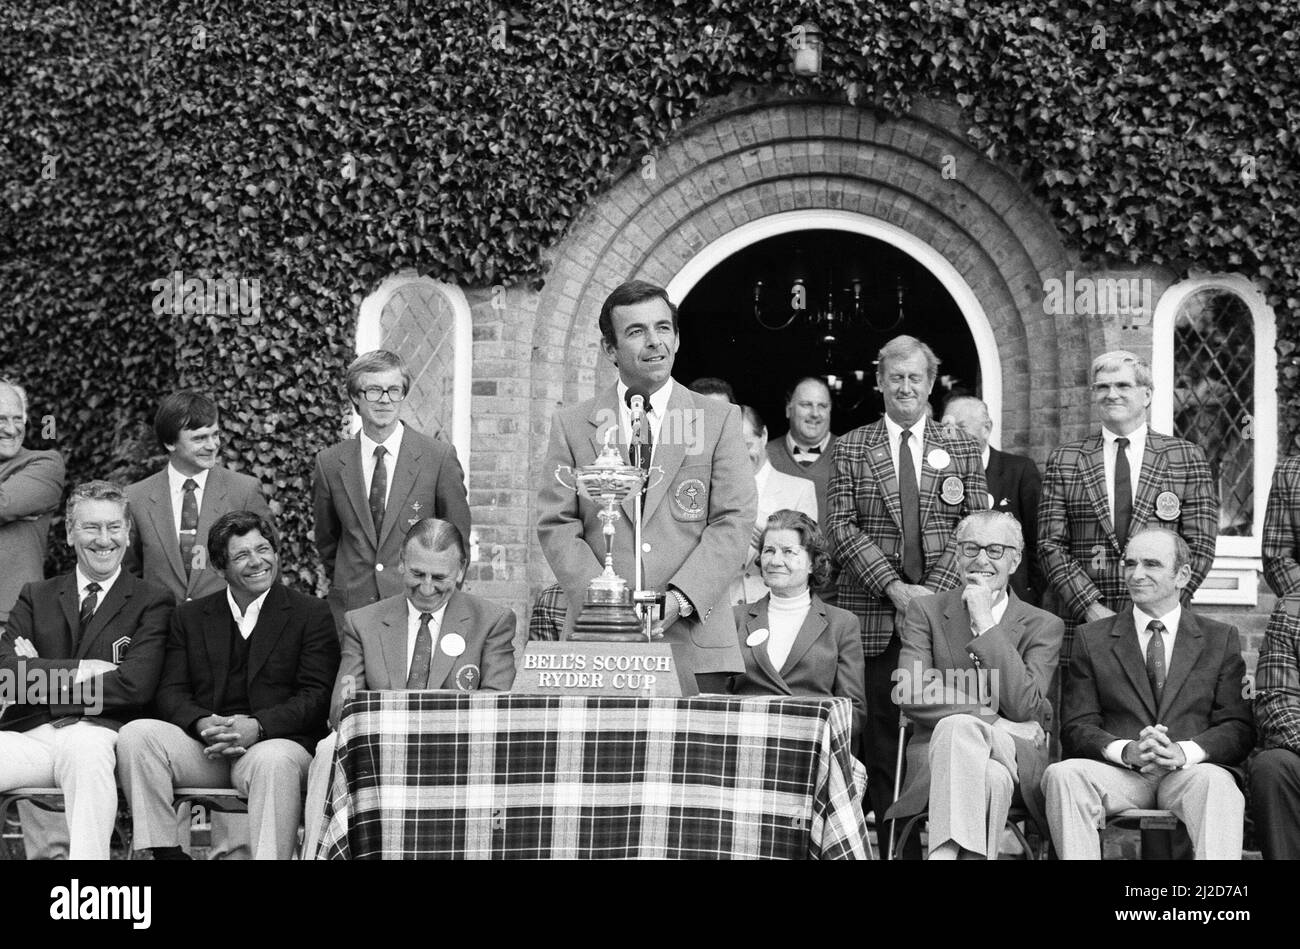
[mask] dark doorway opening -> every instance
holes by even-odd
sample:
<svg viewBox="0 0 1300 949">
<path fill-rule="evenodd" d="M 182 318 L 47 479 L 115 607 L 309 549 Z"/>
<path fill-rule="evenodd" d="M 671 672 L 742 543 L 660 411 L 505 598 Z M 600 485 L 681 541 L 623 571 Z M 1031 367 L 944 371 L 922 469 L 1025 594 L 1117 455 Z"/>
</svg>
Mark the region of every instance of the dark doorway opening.
<svg viewBox="0 0 1300 949">
<path fill-rule="evenodd" d="M 785 392 L 798 378 L 808 375 L 835 378 L 841 387 L 834 397 L 832 429 L 837 435 L 880 418 L 884 405 L 875 385 L 875 355 L 888 340 L 906 333 L 929 343 L 942 362 L 930 400 L 937 418 L 946 399 L 954 394 L 981 394 L 979 360 L 973 337 L 956 303 L 935 276 L 907 254 L 883 241 L 844 231 L 811 230 L 780 235 L 757 242 L 729 257 L 702 278 L 680 304 L 679 321 L 682 342 L 673 376 L 685 385 L 702 376 L 722 377 L 732 385 L 740 402 L 752 405 L 767 422 L 769 437 L 785 433 Z M 828 323 L 823 316 L 833 309 L 837 317 Z"/>
</svg>

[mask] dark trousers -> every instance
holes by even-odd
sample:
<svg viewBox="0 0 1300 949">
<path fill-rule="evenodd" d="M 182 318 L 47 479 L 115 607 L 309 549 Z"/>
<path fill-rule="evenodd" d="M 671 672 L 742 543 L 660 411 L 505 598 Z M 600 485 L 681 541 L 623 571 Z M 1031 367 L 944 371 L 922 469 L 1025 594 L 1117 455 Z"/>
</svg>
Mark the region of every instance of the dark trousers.
<svg viewBox="0 0 1300 949">
<path fill-rule="evenodd" d="M 729 690 L 729 683 L 735 673 L 696 673 L 695 676 L 697 688 L 701 694 L 709 693 L 726 694 Z"/>
<path fill-rule="evenodd" d="M 893 675 L 898 666 L 902 642 L 894 632 L 886 649 L 876 656 L 865 658 L 866 716 L 862 738 L 863 760 L 867 770 L 868 782 L 867 793 L 869 805 L 876 815 L 878 855 L 886 859 L 893 857 L 888 852 L 891 821 L 884 821 L 883 817 L 893 801 L 896 766 L 899 746 L 898 738 L 900 710 L 890 697 L 894 684 Z M 902 855 L 908 859 L 920 859 L 920 834 L 913 833 Z M 902 831 L 902 822 L 898 822 L 897 833 Z"/>
<path fill-rule="evenodd" d="M 1260 752 L 1253 760 L 1250 767 L 1250 782 L 1255 835 L 1265 859 L 1300 860 L 1300 756 L 1288 749 L 1275 748 Z"/>
</svg>

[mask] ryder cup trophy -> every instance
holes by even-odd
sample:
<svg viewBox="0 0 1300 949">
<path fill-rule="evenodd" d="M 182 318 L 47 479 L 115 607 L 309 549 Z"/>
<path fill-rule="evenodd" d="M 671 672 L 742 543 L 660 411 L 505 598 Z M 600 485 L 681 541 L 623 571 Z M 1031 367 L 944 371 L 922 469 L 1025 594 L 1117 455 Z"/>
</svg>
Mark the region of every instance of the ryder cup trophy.
<svg viewBox="0 0 1300 949">
<path fill-rule="evenodd" d="M 629 496 L 636 500 L 637 527 L 639 532 L 640 499 L 648 474 L 640 466 L 625 464 L 610 440 L 611 432 L 607 432 L 603 448 L 592 464 L 571 469 L 566 466 L 556 470 L 555 477 L 566 487 L 571 488 L 601 507 L 597 514 L 601 522 L 605 545 L 604 569 L 601 575 L 592 580 L 586 593 L 583 607 L 569 640 L 580 641 L 649 642 L 651 638 L 651 630 L 662 609 L 663 595 L 649 591 L 631 592 L 625 579 L 617 575 L 614 569 L 613 545 L 620 506 Z M 571 471 L 574 484 L 570 484 L 561 477 L 561 471 Z M 643 618 L 638 619 L 633 602 L 643 605 Z M 638 555 L 636 581 L 640 587 L 640 559 Z M 639 537 L 635 549 L 640 554 Z"/>
</svg>

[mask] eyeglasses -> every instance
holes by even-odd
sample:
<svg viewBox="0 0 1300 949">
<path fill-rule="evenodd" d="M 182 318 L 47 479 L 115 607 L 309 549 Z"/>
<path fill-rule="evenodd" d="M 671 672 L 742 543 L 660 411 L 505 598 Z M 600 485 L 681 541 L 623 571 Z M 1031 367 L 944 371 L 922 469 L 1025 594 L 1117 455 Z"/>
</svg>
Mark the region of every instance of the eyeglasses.
<svg viewBox="0 0 1300 949">
<path fill-rule="evenodd" d="M 1136 388 L 1133 384 L 1124 382 L 1110 384 L 1094 383 L 1091 387 L 1093 394 L 1102 395 L 1108 394 L 1112 389 L 1122 395 L 1126 395 Z"/>
<path fill-rule="evenodd" d="M 377 402 L 381 401 L 382 396 L 386 394 L 391 402 L 396 403 L 402 402 L 406 396 L 406 389 L 401 386 L 394 385 L 387 388 L 372 386 L 361 389 L 361 394 L 367 402 Z"/>
<path fill-rule="evenodd" d="M 993 561 L 1000 561 L 1007 551 L 1019 551 L 1020 548 L 1008 545 L 998 544 L 979 545 L 973 542 L 959 542 L 956 546 L 956 550 L 964 557 L 972 559 L 976 558 L 982 550 L 986 552 L 989 559 Z"/>
</svg>

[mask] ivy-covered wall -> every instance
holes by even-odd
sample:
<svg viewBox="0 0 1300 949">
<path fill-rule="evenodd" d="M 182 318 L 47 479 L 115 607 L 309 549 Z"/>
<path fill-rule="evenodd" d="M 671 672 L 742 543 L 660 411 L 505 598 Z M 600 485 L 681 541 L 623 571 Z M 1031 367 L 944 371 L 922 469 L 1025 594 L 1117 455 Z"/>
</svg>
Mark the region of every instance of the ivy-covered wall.
<svg viewBox="0 0 1300 949">
<path fill-rule="evenodd" d="M 541 258 L 590 199 L 719 95 L 748 84 L 902 114 L 916 95 L 954 101 L 965 111 L 971 142 L 1022 178 L 1052 215 L 1064 239 L 1090 260 L 1242 272 L 1261 283 L 1278 315 L 1282 409 L 1288 444 L 1300 428 L 1300 41 L 1295 2 L 1077 0 L 883 3 L 755 0 L 519 0 L 503 8 L 480 0 L 261 0 L 255 3 L 120 0 L 39 6 L 6 0 L 0 20 L 0 288 L 0 368 L 27 383 L 34 402 L 28 444 L 62 449 L 72 478 L 141 476 L 161 462 L 148 426 L 159 395 L 182 384 L 211 391 L 223 406 L 227 462 L 271 484 L 286 538 L 285 569 L 306 587 L 316 582 L 309 504 L 312 455 L 339 436 L 347 413 L 341 385 L 361 300 L 384 276 L 408 266 L 456 285 L 484 287 L 545 278 Z M 814 80 L 790 76 L 787 34 L 809 18 L 826 33 L 825 70 Z"/>
</svg>

